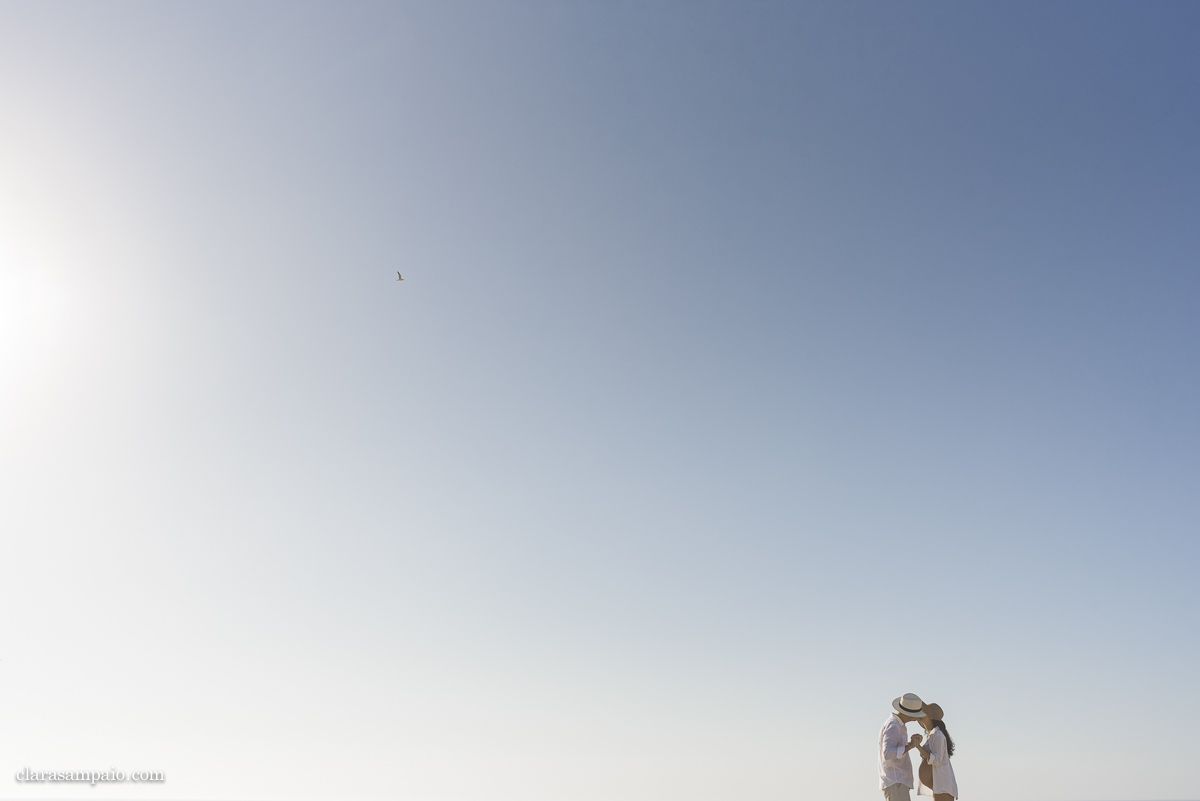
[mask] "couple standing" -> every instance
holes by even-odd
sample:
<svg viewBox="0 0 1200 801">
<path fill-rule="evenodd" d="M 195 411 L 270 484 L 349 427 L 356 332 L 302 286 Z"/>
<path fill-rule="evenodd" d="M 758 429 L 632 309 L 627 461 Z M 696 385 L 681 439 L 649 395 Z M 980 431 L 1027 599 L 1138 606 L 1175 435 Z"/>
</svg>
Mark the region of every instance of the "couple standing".
<svg viewBox="0 0 1200 801">
<path fill-rule="evenodd" d="M 878 760 L 881 787 L 886 801 L 910 801 L 910 791 L 914 785 L 913 774 L 909 751 L 915 749 L 921 754 L 922 762 L 919 770 L 918 795 L 932 795 L 935 801 L 952 801 L 959 796 L 950 758 L 955 748 L 943 722 L 943 712 L 937 704 L 926 704 L 915 694 L 907 693 L 891 702 L 895 712 L 886 722 L 880 734 Z M 918 722 L 927 733 L 923 742 L 920 734 L 914 734 L 909 740 L 905 724 L 912 721 Z"/>
</svg>

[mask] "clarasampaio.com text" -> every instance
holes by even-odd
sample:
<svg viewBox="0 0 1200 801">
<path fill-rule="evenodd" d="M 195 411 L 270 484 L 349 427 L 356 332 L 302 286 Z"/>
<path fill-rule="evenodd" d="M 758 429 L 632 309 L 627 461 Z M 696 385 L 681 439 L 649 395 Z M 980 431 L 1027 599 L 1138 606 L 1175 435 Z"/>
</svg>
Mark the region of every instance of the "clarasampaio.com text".
<svg viewBox="0 0 1200 801">
<path fill-rule="evenodd" d="M 99 782 L 165 782 L 165 776 L 162 771 L 120 771 L 114 768 L 103 771 L 37 771 L 25 767 L 14 776 L 17 782 L 84 782 L 94 785 Z"/>
</svg>

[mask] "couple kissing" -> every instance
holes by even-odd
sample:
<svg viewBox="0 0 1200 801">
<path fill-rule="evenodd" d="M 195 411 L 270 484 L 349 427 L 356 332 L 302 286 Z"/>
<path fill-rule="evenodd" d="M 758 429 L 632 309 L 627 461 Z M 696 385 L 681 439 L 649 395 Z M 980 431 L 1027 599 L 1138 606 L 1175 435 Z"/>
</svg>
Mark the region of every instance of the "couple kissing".
<svg viewBox="0 0 1200 801">
<path fill-rule="evenodd" d="M 880 731 L 878 758 L 880 785 L 886 801 L 911 801 L 910 792 L 914 785 L 913 771 L 909 751 L 915 749 L 921 757 L 917 786 L 918 794 L 932 796 L 935 801 L 954 801 L 958 796 L 958 790 L 950 759 L 955 749 L 943 720 L 943 711 L 939 705 L 924 702 L 915 694 L 907 693 L 892 701 L 893 712 Z M 906 726 L 910 721 L 919 723 L 926 735 L 914 734 L 909 739 Z"/>
</svg>

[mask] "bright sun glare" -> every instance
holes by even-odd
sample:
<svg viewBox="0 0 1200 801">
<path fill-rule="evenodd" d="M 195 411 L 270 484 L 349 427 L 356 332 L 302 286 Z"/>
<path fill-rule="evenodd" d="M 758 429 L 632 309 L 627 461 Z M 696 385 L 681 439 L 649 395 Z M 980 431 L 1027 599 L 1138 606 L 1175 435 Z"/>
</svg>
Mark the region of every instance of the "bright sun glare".
<svg viewBox="0 0 1200 801">
<path fill-rule="evenodd" d="M 63 336 L 66 319 L 66 295 L 62 282 L 46 266 L 30 263 L 11 242 L 0 241 L 0 369 L 7 378 L 19 378 L 24 371 L 44 365 L 52 358 Z"/>
</svg>

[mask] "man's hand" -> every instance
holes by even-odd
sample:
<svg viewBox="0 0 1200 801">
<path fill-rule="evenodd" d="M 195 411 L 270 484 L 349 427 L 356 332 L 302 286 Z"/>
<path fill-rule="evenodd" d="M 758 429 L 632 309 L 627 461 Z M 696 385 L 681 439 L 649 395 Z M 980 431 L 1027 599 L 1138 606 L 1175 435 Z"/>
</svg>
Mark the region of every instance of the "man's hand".
<svg viewBox="0 0 1200 801">
<path fill-rule="evenodd" d="M 910 746 L 916 746 L 920 742 L 922 738 L 920 734 L 914 734 L 910 739 Z"/>
</svg>

